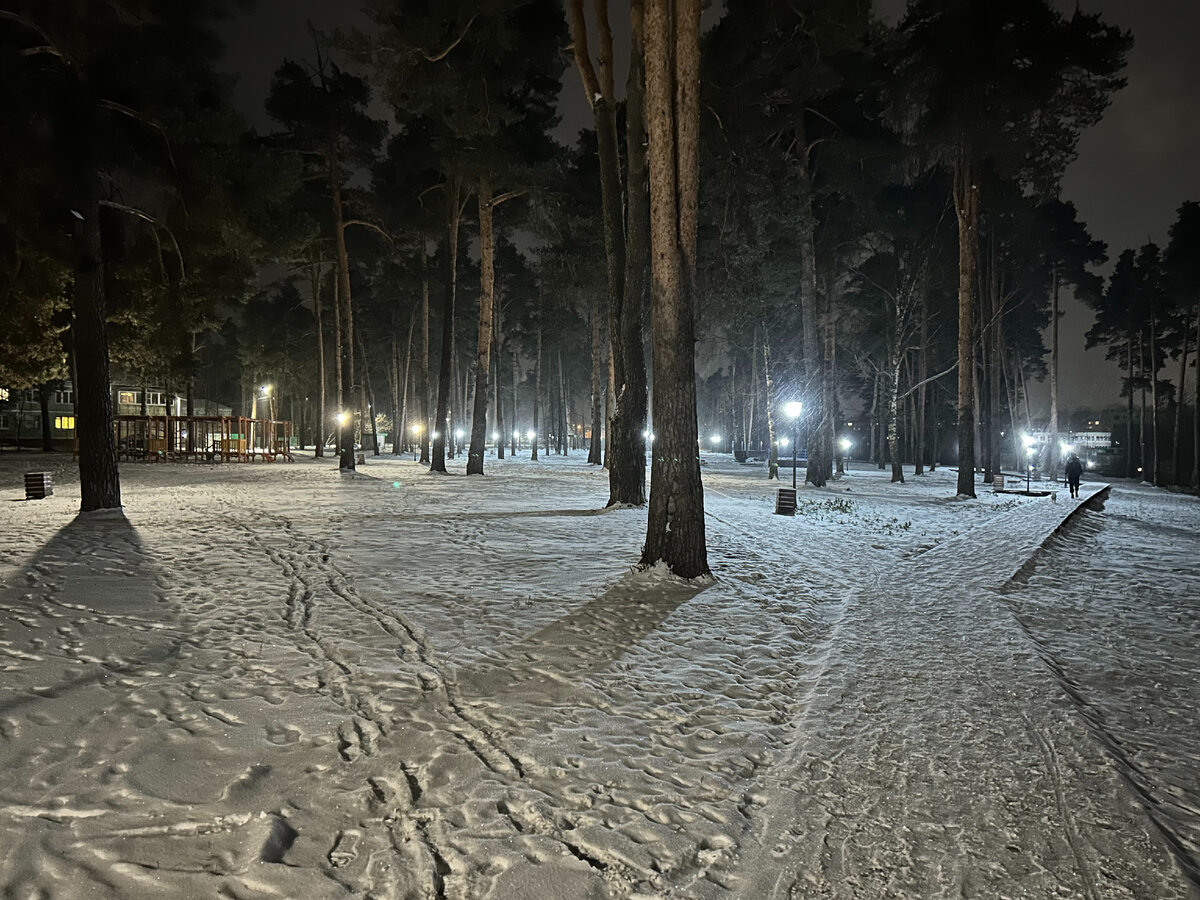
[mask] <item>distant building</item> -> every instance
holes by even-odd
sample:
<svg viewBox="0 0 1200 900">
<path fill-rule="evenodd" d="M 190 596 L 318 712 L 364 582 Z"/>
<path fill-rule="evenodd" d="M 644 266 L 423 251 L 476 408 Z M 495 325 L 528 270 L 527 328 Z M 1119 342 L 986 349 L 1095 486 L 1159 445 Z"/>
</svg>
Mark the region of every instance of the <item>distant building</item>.
<svg viewBox="0 0 1200 900">
<path fill-rule="evenodd" d="M 0 446 L 40 447 L 42 442 L 42 426 L 40 392 L 38 388 L 11 390 L 0 387 Z M 144 387 L 115 383 L 111 385 L 114 415 L 186 415 L 186 399 L 172 396 L 162 387 Z M 72 382 L 66 380 L 50 391 L 48 409 L 52 440 L 56 450 L 72 450 L 75 437 L 75 399 Z M 204 399 L 194 399 L 194 415 L 232 416 L 232 408 Z"/>
</svg>

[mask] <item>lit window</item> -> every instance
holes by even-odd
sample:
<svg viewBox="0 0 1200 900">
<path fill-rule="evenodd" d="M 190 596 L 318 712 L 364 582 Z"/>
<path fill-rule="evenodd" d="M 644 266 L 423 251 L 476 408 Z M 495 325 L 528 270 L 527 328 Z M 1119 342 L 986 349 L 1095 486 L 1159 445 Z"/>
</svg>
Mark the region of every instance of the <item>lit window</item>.
<svg viewBox="0 0 1200 900">
<path fill-rule="evenodd" d="M 9 390 L 4 388 L 0 388 L 0 401 L 8 401 L 10 398 Z"/>
<path fill-rule="evenodd" d="M 75 416 L 59 416 L 55 417 L 54 424 L 55 429 L 60 430 L 73 430 L 75 427 Z"/>
<path fill-rule="evenodd" d="M 139 403 L 137 393 L 133 391 L 119 391 L 118 396 L 118 403 L 124 405 L 133 405 Z"/>
</svg>

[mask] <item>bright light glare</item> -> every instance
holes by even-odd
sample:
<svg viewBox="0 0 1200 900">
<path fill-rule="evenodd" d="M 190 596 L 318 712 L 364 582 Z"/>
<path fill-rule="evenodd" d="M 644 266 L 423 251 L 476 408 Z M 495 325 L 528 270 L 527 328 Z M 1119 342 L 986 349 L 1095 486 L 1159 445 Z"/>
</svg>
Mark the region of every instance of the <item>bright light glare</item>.
<svg viewBox="0 0 1200 900">
<path fill-rule="evenodd" d="M 340 412 L 337 416 L 337 420 L 340 425 L 344 425 L 348 418 L 348 414 L 345 412 Z"/>
<path fill-rule="evenodd" d="M 1070 453 L 1074 449 L 1070 443 L 1064 441 L 1060 443 L 1060 449 L 1061 453 L 1066 454 Z"/>
<path fill-rule="evenodd" d="M 432 439 L 434 440 L 438 440 L 441 436 L 439 431 L 433 431 L 431 435 Z"/>
<path fill-rule="evenodd" d="M 418 435 L 421 430 L 421 426 L 416 424 L 411 426 L 411 430 L 414 435 Z"/>
<path fill-rule="evenodd" d="M 789 444 L 789 438 L 779 438 L 777 441 L 778 446 L 782 448 L 786 448 Z"/>
<path fill-rule="evenodd" d="M 802 412 L 803 406 L 802 402 L 796 401 L 790 401 L 785 406 L 785 413 L 791 418 L 796 418 L 800 416 Z"/>
<path fill-rule="evenodd" d="M 520 434 L 519 430 L 514 430 L 513 434 L 513 438 L 519 440 L 520 438 Z"/>
<path fill-rule="evenodd" d="M 839 443 L 841 448 L 844 453 L 848 453 L 853 445 L 853 441 L 847 437 L 841 438 Z"/>
<path fill-rule="evenodd" d="M 499 439 L 499 433 L 497 432 L 493 432 L 492 434 L 492 438 L 493 442 L 498 441 Z"/>
<path fill-rule="evenodd" d="M 455 434 L 456 438 L 460 440 L 464 437 L 464 433 L 462 429 L 456 429 Z"/>
<path fill-rule="evenodd" d="M 716 445 L 720 444 L 721 440 L 721 436 L 718 434 L 714 434 L 710 439 L 712 444 Z"/>
<path fill-rule="evenodd" d="M 1034 438 L 1027 434 L 1022 434 L 1021 439 L 1023 444 L 1027 450 L 1032 448 L 1034 444 Z"/>
<path fill-rule="evenodd" d="M 527 438 L 532 441 L 536 436 L 536 432 L 532 429 L 527 432 Z"/>
</svg>

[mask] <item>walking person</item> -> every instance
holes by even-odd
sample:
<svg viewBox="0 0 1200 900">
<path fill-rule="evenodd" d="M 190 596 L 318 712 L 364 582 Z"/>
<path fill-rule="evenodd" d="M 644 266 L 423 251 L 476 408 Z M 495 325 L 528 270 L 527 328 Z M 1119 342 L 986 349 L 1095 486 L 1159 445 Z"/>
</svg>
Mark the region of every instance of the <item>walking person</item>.
<svg viewBox="0 0 1200 900">
<path fill-rule="evenodd" d="M 1083 465 L 1078 457 L 1075 453 L 1071 453 L 1065 465 L 1064 471 L 1070 490 L 1070 496 L 1078 499 L 1080 482 L 1083 469 Z"/>
</svg>

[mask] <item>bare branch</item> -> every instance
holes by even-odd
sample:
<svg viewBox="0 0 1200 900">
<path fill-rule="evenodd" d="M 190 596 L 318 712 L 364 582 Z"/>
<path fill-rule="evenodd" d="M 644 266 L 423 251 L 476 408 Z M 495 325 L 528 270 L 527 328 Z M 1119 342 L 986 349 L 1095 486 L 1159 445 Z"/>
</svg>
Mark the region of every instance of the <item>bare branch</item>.
<svg viewBox="0 0 1200 900">
<path fill-rule="evenodd" d="M 156 130 L 163 140 L 172 172 L 178 177 L 178 171 L 169 139 L 165 129 L 160 125 L 131 108 L 114 101 L 101 99 L 97 102 L 97 106 L 119 113 L 135 120 Z"/>
<path fill-rule="evenodd" d="M 920 387 L 924 385 L 937 380 L 957 370 L 958 366 L 957 361 L 945 370 L 937 374 L 931 376 L 917 383 L 912 385 L 904 392 L 897 395 L 897 400 L 904 399 Z"/>
<path fill-rule="evenodd" d="M 527 189 L 515 190 L 497 196 L 492 199 L 490 206 L 494 208 L 509 200 L 517 198 L 528 193 Z"/>
<path fill-rule="evenodd" d="M 162 229 L 169 237 L 180 264 L 180 281 L 186 281 L 186 275 L 183 256 L 173 231 L 162 221 L 141 210 L 109 200 L 100 200 L 100 205 L 119 210 L 153 225 L 153 234 L 156 244 L 159 244 L 159 258 L 160 268 L 166 280 L 166 271 L 164 262 L 162 258 L 157 229 Z"/>
<path fill-rule="evenodd" d="M 422 55 L 427 61 L 432 63 L 440 61 L 450 54 L 461 42 L 465 37 L 477 17 L 473 15 L 464 28 L 461 34 L 451 44 L 438 54 L 431 55 L 421 50 Z"/>
<path fill-rule="evenodd" d="M 392 236 L 378 225 L 364 220 L 347 220 L 342 223 L 343 230 L 351 225 L 355 225 L 365 227 L 374 231 L 381 235 L 390 244 L 394 244 L 394 240 Z"/>
</svg>

